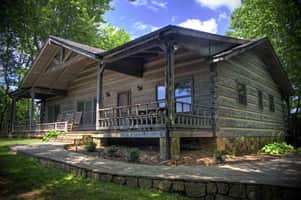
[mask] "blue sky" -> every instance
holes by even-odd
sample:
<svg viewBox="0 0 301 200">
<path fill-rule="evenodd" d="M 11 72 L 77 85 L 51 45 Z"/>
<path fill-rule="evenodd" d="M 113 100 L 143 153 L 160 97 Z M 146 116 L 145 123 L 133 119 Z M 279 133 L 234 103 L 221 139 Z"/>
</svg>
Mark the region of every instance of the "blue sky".
<svg viewBox="0 0 301 200">
<path fill-rule="evenodd" d="M 105 18 L 110 24 L 124 29 L 130 34 L 132 38 L 135 38 L 164 26 L 171 24 L 208 32 L 220 34 L 224 35 L 228 29 L 230 21 L 230 16 L 232 11 L 241 5 L 241 0 L 137 0 L 133 2 L 126 0 L 113 0 L 112 4 L 115 9 L 106 13 Z"/>
</svg>

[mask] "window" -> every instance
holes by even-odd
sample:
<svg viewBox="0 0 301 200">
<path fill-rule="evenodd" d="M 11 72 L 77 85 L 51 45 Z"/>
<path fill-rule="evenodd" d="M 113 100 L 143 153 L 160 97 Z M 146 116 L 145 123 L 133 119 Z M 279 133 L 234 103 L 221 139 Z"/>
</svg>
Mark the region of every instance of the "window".
<svg viewBox="0 0 301 200">
<path fill-rule="evenodd" d="M 85 100 L 79 101 L 77 103 L 77 110 L 78 112 L 82 112 L 81 122 L 79 123 L 84 124 L 94 124 L 96 121 L 96 111 L 95 113 L 96 107 L 96 99 L 94 98 L 92 99 Z"/>
<path fill-rule="evenodd" d="M 165 106 L 166 106 L 164 101 L 166 96 L 165 91 L 165 86 L 161 85 L 157 86 L 156 92 L 156 95 L 157 99 L 155 100 L 159 101 L 158 107 L 159 106 L 161 108 L 165 108 Z"/>
<path fill-rule="evenodd" d="M 239 104 L 246 105 L 247 105 L 247 96 L 246 85 L 241 83 L 237 83 L 238 96 L 238 100 Z"/>
<path fill-rule="evenodd" d="M 192 80 L 183 80 L 185 81 L 180 81 L 176 82 L 175 87 L 175 96 L 176 112 L 191 112 L 192 98 Z"/>
<path fill-rule="evenodd" d="M 258 106 L 260 110 L 263 110 L 263 96 L 262 91 L 258 90 Z"/>
<path fill-rule="evenodd" d="M 57 119 L 57 117 L 60 112 L 60 105 L 52 105 L 48 106 L 48 122 L 55 122 Z"/>
<path fill-rule="evenodd" d="M 272 95 L 269 95 L 269 109 L 271 112 L 275 112 L 274 98 Z"/>
<path fill-rule="evenodd" d="M 191 112 L 192 98 L 192 80 L 184 80 L 180 81 L 177 81 L 175 84 L 175 98 L 176 112 Z M 159 106 L 160 108 L 164 108 L 165 106 L 165 102 L 162 102 L 162 100 L 165 100 L 166 95 L 165 90 L 165 86 L 163 85 L 159 85 L 158 87 L 157 85 L 156 93 L 157 101 L 159 101 Z"/>
</svg>

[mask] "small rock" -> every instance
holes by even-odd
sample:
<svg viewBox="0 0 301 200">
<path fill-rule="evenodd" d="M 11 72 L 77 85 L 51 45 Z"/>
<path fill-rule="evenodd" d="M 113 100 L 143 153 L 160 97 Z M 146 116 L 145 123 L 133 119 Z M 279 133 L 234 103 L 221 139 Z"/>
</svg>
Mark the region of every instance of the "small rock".
<svg viewBox="0 0 301 200">
<path fill-rule="evenodd" d="M 112 180 L 112 175 L 110 175 L 104 174 L 106 175 L 101 175 L 100 178 L 101 181 L 107 182 L 111 182 Z"/>
<path fill-rule="evenodd" d="M 216 184 L 214 183 L 208 183 L 207 186 L 207 193 L 210 194 L 216 194 L 217 190 Z"/>
<path fill-rule="evenodd" d="M 200 197 L 205 196 L 206 192 L 206 185 L 203 183 L 185 183 L 185 189 L 187 196 L 192 197 Z"/>
<path fill-rule="evenodd" d="M 113 178 L 113 182 L 120 185 L 124 185 L 126 181 L 126 179 L 124 177 L 116 176 L 114 177 Z"/>
<path fill-rule="evenodd" d="M 260 199 L 260 188 L 255 186 L 250 185 L 248 186 L 247 187 L 247 196 L 249 200 L 255 200 Z"/>
<path fill-rule="evenodd" d="M 246 196 L 245 186 L 242 184 L 233 184 L 229 191 L 229 196 L 243 198 L 247 197 Z"/>
<path fill-rule="evenodd" d="M 138 179 L 134 177 L 128 177 L 127 176 L 126 181 L 127 186 L 132 187 L 138 187 Z"/>
<path fill-rule="evenodd" d="M 206 195 L 205 200 L 214 200 L 215 199 L 214 195 Z"/>
<path fill-rule="evenodd" d="M 160 180 L 158 187 L 159 185 L 159 190 L 165 192 L 169 192 L 171 188 L 172 182 L 167 180 L 162 180 L 161 182 Z"/>
<path fill-rule="evenodd" d="M 229 190 L 229 185 L 225 183 L 217 183 L 217 185 L 218 193 L 223 194 L 227 194 Z"/>
<path fill-rule="evenodd" d="M 184 182 L 179 181 L 175 181 L 174 183 L 173 181 L 172 187 L 172 191 L 177 192 L 179 192 L 180 193 L 185 191 Z"/>
<path fill-rule="evenodd" d="M 139 187 L 143 189 L 151 189 L 152 187 L 152 180 L 150 179 L 141 178 L 140 180 L 139 178 Z"/>
<path fill-rule="evenodd" d="M 100 178 L 99 173 L 95 172 L 92 172 L 91 178 L 95 180 L 100 180 Z"/>
<path fill-rule="evenodd" d="M 217 196 L 216 194 L 215 200 L 234 200 L 234 198 L 227 196 L 218 194 Z"/>
</svg>

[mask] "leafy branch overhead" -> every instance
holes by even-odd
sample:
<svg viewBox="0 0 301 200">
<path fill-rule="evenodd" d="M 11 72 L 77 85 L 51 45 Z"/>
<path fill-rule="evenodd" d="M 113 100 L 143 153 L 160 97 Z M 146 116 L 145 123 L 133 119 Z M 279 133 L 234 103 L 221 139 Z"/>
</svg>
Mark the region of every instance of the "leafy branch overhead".
<svg viewBox="0 0 301 200">
<path fill-rule="evenodd" d="M 104 49 L 110 49 L 120 45 L 130 40 L 129 34 L 123 30 L 109 25 L 103 18 L 104 13 L 109 10 L 113 9 L 110 4 L 111 0 L 100 0 L 96 1 L 88 0 L 74 0 L 70 1 L 52 0 L 47 1 L 33 0 L 3 0 L 0 5 L 0 85 L 1 89 L 0 122 L 4 119 L 4 115 L 9 112 L 10 102 L 9 92 L 16 89 L 24 75 L 31 65 L 38 51 L 42 48 L 43 44 L 47 39 L 49 35 L 54 35 L 88 45 Z M 4 94 L 5 98 L 2 98 L 2 89 Z M 17 111 L 21 110 L 17 108 Z"/>
</svg>

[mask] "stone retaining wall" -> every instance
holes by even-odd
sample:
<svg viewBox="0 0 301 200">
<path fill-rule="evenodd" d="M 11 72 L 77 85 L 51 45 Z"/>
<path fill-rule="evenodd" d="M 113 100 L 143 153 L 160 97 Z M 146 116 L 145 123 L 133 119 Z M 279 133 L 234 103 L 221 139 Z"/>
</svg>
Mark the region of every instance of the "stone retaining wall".
<svg viewBox="0 0 301 200">
<path fill-rule="evenodd" d="M 254 184 L 236 183 L 230 182 L 204 181 L 183 180 L 175 179 L 161 179 L 149 177 L 137 176 L 129 176 L 105 173 L 72 165 L 65 163 L 43 158 L 36 158 L 37 161 L 45 165 L 60 168 L 69 173 L 72 173 L 79 176 L 105 182 L 110 182 L 121 185 L 125 185 L 129 187 L 147 189 L 152 189 L 164 192 L 172 192 L 181 194 L 195 199 L 214 200 L 220 200 L 224 199 L 229 200 L 243 199 L 254 200 L 272 200 L 294 200 L 301 196 L 301 192 L 296 188 L 288 188 L 284 187 Z"/>
</svg>

